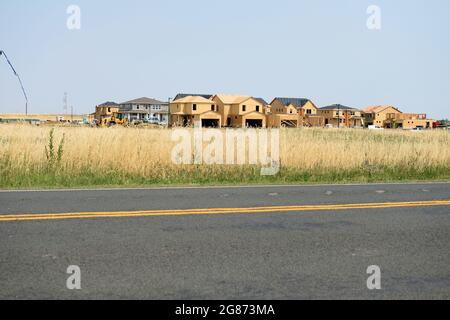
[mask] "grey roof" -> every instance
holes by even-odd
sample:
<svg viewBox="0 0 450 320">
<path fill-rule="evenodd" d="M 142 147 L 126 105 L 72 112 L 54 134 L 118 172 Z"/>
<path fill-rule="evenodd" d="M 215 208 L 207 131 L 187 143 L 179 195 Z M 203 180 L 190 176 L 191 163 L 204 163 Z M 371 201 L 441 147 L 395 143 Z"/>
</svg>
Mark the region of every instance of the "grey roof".
<svg viewBox="0 0 450 320">
<path fill-rule="evenodd" d="M 259 101 L 261 103 L 265 106 L 269 105 L 268 104 L 263 98 L 255 98 L 255 100 Z"/>
<path fill-rule="evenodd" d="M 162 105 L 167 104 L 167 102 L 163 102 L 155 99 L 145 97 L 141 97 L 143 98 L 140 98 L 121 103 L 121 105 L 128 104 L 141 104 L 158 105 Z"/>
<path fill-rule="evenodd" d="M 274 99 L 274 101 L 277 100 L 284 104 L 286 106 L 290 105 L 291 104 L 298 108 L 300 107 L 300 108 L 304 106 L 304 105 L 311 100 L 304 98 L 288 98 L 278 97 Z"/>
<path fill-rule="evenodd" d="M 105 102 L 99 105 L 99 107 L 112 106 L 118 106 L 120 105 L 114 102 L 108 101 L 109 102 Z"/>
<path fill-rule="evenodd" d="M 332 105 L 320 108 L 320 110 L 332 110 L 336 109 L 345 110 L 358 110 L 358 109 L 346 106 L 339 104 L 334 104 Z"/>
<path fill-rule="evenodd" d="M 207 94 L 189 94 L 179 93 L 179 95 L 178 93 L 174 99 L 175 100 L 181 99 L 189 96 L 198 96 L 202 97 L 206 99 L 210 99 L 214 96 L 213 95 Z"/>
</svg>

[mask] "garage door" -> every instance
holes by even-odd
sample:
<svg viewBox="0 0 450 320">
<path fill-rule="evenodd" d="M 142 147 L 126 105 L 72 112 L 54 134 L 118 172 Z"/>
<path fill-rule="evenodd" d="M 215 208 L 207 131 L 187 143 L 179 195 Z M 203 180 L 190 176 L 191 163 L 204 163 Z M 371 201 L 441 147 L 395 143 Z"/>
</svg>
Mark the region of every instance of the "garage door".
<svg viewBox="0 0 450 320">
<path fill-rule="evenodd" d="M 202 119 L 202 127 L 209 128 L 218 128 L 219 126 L 219 120 L 217 119 Z"/>
<path fill-rule="evenodd" d="M 263 125 L 263 120 L 246 120 L 246 127 L 255 128 L 261 128 Z"/>
</svg>

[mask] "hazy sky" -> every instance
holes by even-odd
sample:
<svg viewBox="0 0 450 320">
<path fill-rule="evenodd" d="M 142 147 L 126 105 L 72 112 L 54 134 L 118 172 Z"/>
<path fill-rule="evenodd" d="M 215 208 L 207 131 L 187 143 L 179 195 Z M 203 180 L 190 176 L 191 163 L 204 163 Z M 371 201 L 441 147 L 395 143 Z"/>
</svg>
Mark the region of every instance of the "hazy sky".
<svg viewBox="0 0 450 320">
<path fill-rule="evenodd" d="M 319 106 L 338 103 L 360 108 L 377 104 L 394 104 L 406 112 L 426 112 L 434 118 L 450 117 L 450 0 L 368 0 L 269 0 L 173 0 L 129 1 L 94 0 L 0 0 L 0 49 L 6 51 L 21 76 L 30 99 L 30 113 L 62 112 L 64 91 L 69 93 L 69 102 L 78 114 L 92 112 L 95 105 L 108 100 L 119 102 L 144 96 L 165 100 L 179 92 L 244 94 L 262 97 L 269 101 L 276 96 L 303 97 L 312 99 Z M 0 112 L 23 112 L 24 104 L 19 85 L 3 59 L 0 63 Z M 81 8 L 81 30 L 69 30 L 66 25 L 67 7 L 73 3 Z M 366 23 L 369 16 L 366 11 L 370 4 L 381 8 L 381 30 L 368 30 Z"/>
</svg>

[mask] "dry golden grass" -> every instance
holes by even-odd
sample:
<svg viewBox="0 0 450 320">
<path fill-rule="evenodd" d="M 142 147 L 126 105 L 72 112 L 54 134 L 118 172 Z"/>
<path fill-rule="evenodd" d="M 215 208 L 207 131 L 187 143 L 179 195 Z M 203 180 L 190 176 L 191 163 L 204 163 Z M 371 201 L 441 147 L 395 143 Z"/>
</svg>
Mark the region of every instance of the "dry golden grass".
<svg viewBox="0 0 450 320">
<path fill-rule="evenodd" d="M 322 129 L 282 129 L 280 136 L 280 152 L 282 171 L 277 177 L 260 178 L 258 168 L 233 166 L 182 166 L 174 165 L 171 160 L 171 151 L 174 144 L 171 140 L 171 130 L 163 129 L 125 128 L 120 127 L 107 129 L 78 127 L 56 127 L 54 132 L 56 149 L 64 133 L 65 136 L 64 151 L 61 163 L 56 167 L 49 168 L 49 164 L 45 154 L 45 149 L 51 128 L 22 125 L 0 125 L 0 187 L 67 186 L 132 184 L 210 183 L 271 182 L 315 182 L 368 181 L 375 180 L 450 179 L 450 132 L 442 131 L 413 132 L 399 131 L 338 130 Z"/>
<path fill-rule="evenodd" d="M 355 129 L 341 130 L 313 129 L 285 131 L 282 140 L 282 148 L 281 157 L 285 166 L 291 167 L 313 169 L 317 167 L 328 169 L 351 169 L 367 165 L 390 166 L 399 166 L 410 163 L 419 168 L 434 166 L 450 165 L 450 133 L 443 131 L 433 131 L 421 132 L 389 130 L 383 131 L 353 130 Z"/>
</svg>

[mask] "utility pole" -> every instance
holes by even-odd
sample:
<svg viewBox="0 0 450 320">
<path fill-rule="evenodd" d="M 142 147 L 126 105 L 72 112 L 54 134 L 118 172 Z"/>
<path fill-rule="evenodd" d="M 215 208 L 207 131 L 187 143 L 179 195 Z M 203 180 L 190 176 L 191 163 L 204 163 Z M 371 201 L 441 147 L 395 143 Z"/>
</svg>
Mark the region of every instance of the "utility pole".
<svg viewBox="0 0 450 320">
<path fill-rule="evenodd" d="M 173 124 L 170 122 L 172 122 L 170 110 L 170 106 L 172 99 L 170 96 L 168 99 L 168 104 L 167 109 L 168 107 L 168 115 L 167 113 L 168 120 L 167 118 L 168 127 L 169 127 Z"/>
<path fill-rule="evenodd" d="M 63 103 L 63 114 L 66 115 L 68 114 L 68 96 L 67 92 L 64 92 Z"/>
</svg>

